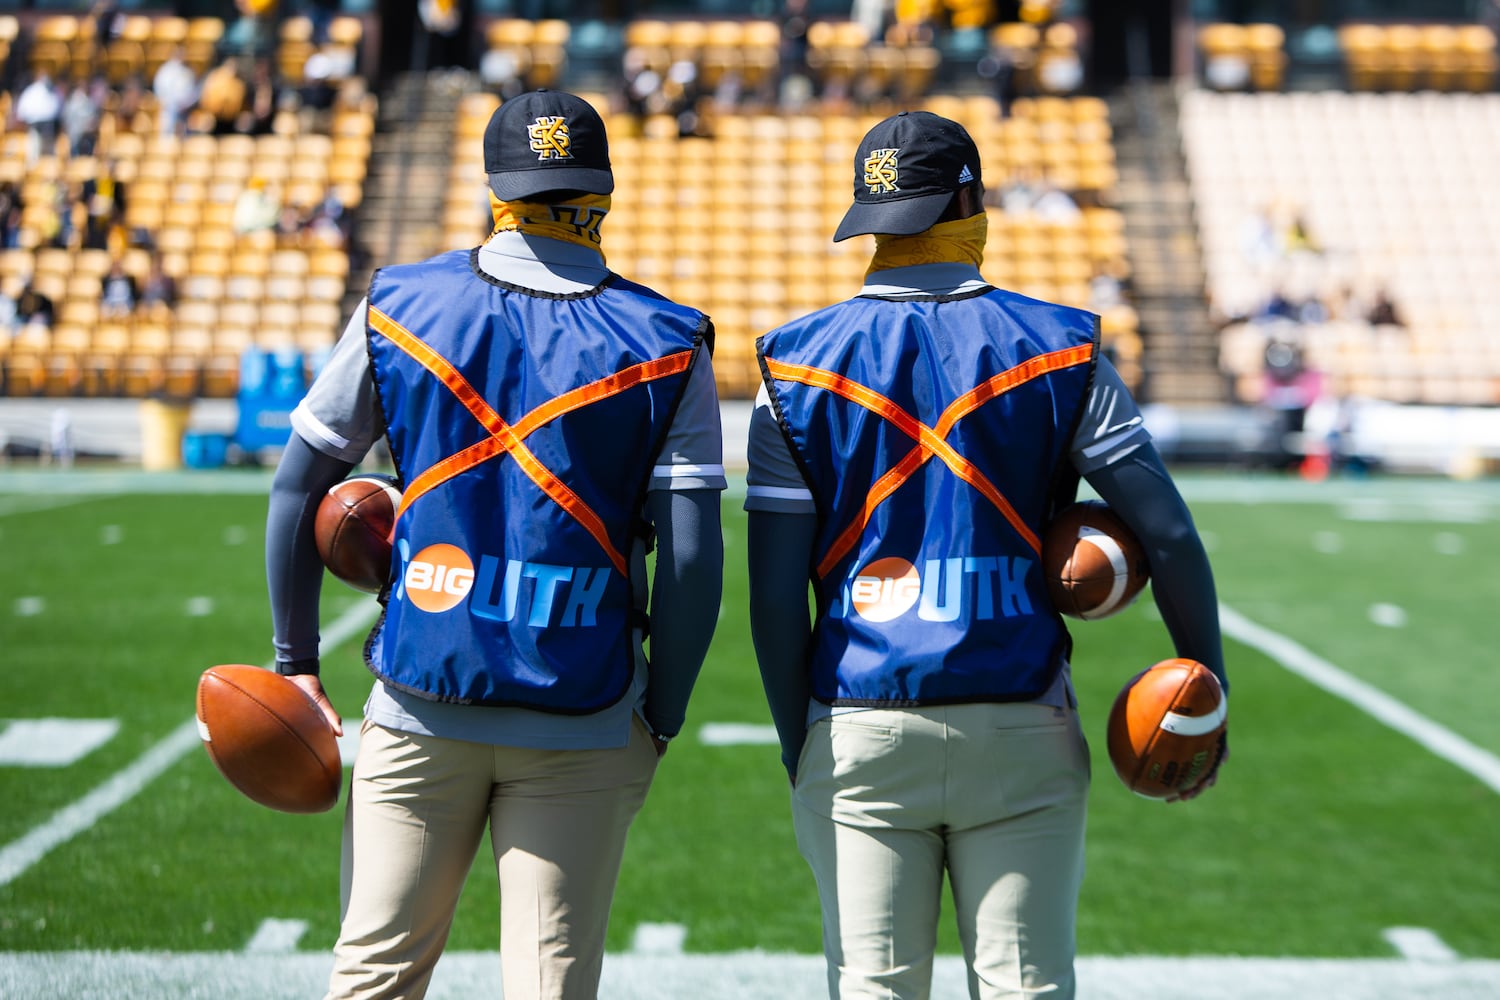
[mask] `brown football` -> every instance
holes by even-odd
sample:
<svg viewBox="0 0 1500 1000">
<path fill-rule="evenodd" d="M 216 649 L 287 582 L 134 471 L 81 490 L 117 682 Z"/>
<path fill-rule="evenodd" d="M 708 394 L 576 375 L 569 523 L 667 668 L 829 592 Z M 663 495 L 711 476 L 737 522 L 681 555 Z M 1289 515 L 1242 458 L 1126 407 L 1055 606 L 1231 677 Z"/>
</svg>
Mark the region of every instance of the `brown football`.
<svg viewBox="0 0 1500 1000">
<path fill-rule="evenodd" d="M 392 531 L 401 496 L 392 477 L 378 475 L 360 475 L 335 484 L 321 500 L 316 516 L 314 533 L 319 553 L 325 565 L 334 576 L 351 587 L 369 593 L 378 593 L 384 587 L 390 572 Z"/>
<path fill-rule="evenodd" d="M 1119 693 L 1108 716 L 1107 749 L 1118 778 L 1132 791 L 1147 798 L 1168 798 L 1195 785 L 1212 762 L 1227 721 L 1227 706 L 1219 680 L 1201 663 L 1188 659 L 1176 658 L 1161 661 L 1133 678 Z"/>
<path fill-rule="evenodd" d="M 199 733 L 205 748 L 216 767 L 234 787 L 256 803 L 291 814 L 328 811 L 337 801 L 342 780 L 342 763 L 334 731 L 312 698 L 292 681 L 272 671 L 253 665 L 217 665 L 204 671 L 198 681 L 196 710 Z"/>
<path fill-rule="evenodd" d="M 1084 620 L 1096 620 L 1114 615 L 1134 601 L 1148 582 L 1150 573 L 1143 547 L 1128 526 L 1104 502 L 1092 500 L 1075 503 L 1063 509 L 1047 526 L 1043 537 L 1042 564 L 1045 580 L 1055 606 L 1063 615 Z"/>
</svg>

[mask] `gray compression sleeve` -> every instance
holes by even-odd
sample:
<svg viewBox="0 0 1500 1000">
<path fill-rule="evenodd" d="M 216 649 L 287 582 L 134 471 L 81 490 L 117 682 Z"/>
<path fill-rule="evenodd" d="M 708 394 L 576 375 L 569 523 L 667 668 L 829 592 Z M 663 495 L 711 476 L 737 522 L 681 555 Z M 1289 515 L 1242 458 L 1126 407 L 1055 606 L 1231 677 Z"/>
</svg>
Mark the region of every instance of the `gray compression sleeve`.
<svg viewBox="0 0 1500 1000">
<path fill-rule="evenodd" d="M 283 452 L 272 483 L 268 507 L 265 550 L 267 581 L 273 624 L 273 641 L 277 663 L 289 665 L 283 672 L 318 673 L 319 604 L 324 568 L 316 547 L 313 530 L 318 505 L 329 487 L 346 477 L 354 465 L 316 450 L 294 432 Z"/>
<path fill-rule="evenodd" d="M 668 737 L 679 733 L 684 723 L 688 703 L 716 627 L 722 591 L 723 555 L 719 490 L 653 490 L 647 495 L 647 511 L 657 530 L 657 549 L 650 608 L 650 670 L 644 714 L 653 731 Z"/>
<path fill-rule="evenodd" d="M 1151 590 L 1178 656 L 1200 661 L 1218 677 L 1227 693 L 1229 685 L 1224 662 L 1215 584 L 1208 559 L 1189 510 L 1153 445 L 1145 444 L 1120 461 L 1087 474 L 1087 481 L 1130 527 L 1145 547 L 1152 574 Z"/>
<path fill-rule="evenodd" d="M 815 515 L 751 510 L 748 533 L 751 634 L 769 707 L 781 747 L 781 759 L 789 775 L 793 776 L 805 736 L 811 687 L 806 661 L 811 634 L 808 583 L 818 520 Z"/>
</svg>

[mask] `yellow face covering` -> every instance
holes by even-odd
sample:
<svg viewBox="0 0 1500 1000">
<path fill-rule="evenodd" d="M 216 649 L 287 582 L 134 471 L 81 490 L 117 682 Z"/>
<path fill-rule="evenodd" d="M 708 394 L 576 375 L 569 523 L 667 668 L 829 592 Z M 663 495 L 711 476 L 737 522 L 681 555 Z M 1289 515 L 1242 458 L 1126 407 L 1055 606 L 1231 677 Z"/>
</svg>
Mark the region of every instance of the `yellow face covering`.
<svg viewBox="0 0 1500 1000">
<path fill-rule="evenodd" d="M 520 201 L 501 201 L 492 191 L 489 196 L 494 224 L 492 234 L 504 231 L 515 231 L 559 240 L 599 250 L 601 243 L 600 227 L 611 206 L 611 197 L 607 195 L 588 195 L 555 204 Z"/>
<path fill-rule="evenodd" d="M 876 250 L 866 274 L 866 278 L 875 272 L 902 266 L 932 263 L 970 263 L 977 267 L 982 263 L 987 234 L 988 214 L 981 212 L 968 218 L 938 224 L 919 234 L 904 236 L 876 233 Z"/>
</svg>

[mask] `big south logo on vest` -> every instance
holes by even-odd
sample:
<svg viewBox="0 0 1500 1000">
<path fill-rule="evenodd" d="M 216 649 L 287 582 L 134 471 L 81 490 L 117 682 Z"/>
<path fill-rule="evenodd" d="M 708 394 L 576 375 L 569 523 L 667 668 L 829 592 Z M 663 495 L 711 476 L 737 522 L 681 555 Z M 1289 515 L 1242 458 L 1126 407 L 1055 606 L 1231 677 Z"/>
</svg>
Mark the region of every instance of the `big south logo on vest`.
<svg viewBox="0 0 1500 1000">
<path fill-rule="evenodd" d="M 415 609 L 433 614 L 449 611 L 467 601 L 470 615 L 507 623 L 518 618 L 530 626 L 592 627 L 598 625 L 598 611 L 612 570 L 608 567 L 578 567 L 500 559 L 481 554 L 477 566 L 465 551 L 446 542 L 429 545 L 408 559 L 405 539 L 397 543 L 404 562 L 396 598 L 408 600 Z"/>
<path fill-rule="evenodd" d="M 873 623 L 891 622 L 916 607 L 918 619 L 934 622 L 954 622 L 967 612 L 977 621 L 1034 614 L 1033 608 L 1023 582 L 1034 561 L 1020 557 L 968 556 L 923 559 L 921 572 L 910 560 L 895 556 L 878 558 L 851 570 L 829 612 L 831 618 L 845 618 L 851 613 Z"/>
</svg>

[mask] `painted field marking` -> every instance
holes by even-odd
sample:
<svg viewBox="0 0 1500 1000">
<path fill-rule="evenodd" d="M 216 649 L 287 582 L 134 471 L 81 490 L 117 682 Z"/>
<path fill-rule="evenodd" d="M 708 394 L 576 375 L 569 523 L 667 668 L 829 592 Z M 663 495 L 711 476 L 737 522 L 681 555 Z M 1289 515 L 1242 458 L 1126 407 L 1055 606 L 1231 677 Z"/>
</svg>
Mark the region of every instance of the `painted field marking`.
<svg viewBox="0 0 1500 1000">
<path fill-rule="evenodd" d="M 1424 962 L 1401 959 L 1300 959 L 1214 956 L 1082 956 L 1077 961 L 1078 995 L 1093 1000 L 1282 1000 L 1292 997 L 1336 998 L 1340 1000 L 1391 1000 L 1395 997 L 1440 997 L 1444 1000 L 1493 1000 L 1500 992 L 1500 961 L 1467 959 L 1453 962 Z M 191 1000 L 211 995 L 217 1000 L 303 1000 L 326 989 L 331 959 L 327 953 L 301 952 L 289 955 L 212 952 L 191 953 L 75 951 L 0 953 L 0 997 L 89 997 L 104 1000 Z M 645 955 L 610 953 L 603 962 L 600 1000 L 660 1000 L 665 996 L 713 1000 L 782 1000 L 826 996 L 826 965 L 821 955 L 746 950 L 717 954 Z M 499 971 L 498 955 L 492 952 L 448 952 L 437 962 L 427 1000 L 464 1000 L 493 995 Z M 942 954 L 934 961 L 933 997 L 968 996 L 962 958 Z"/>
<path fill-rule="evenodd" d="M 1370 621 L 1377 626 L 1392 628 L 1402 628 L 1407 624 L 1408 618 L 1406 611 L 1399 606 L 1384 602 L 1380 602 L 1370 606 L 1367 613 Z"/>
<path fill-rule="evenodd" d="M 759 745 L 777 745 L 779 740 L 774 726 L 766 724 L 728 723 L 705 723 L 699 731 L 699 740 L 702 744 L 710 746 Z"/>
<path fill-rule="evenodd" d="M 1268 655 L 1287 669 L 1364 711 L 1378 721 L 1409 737 L 1441 758 L 1450 761 L 1500 794 L 1500 757 L 1471 743 L 1452 731 L 1369 684 L 1351 675 L 1289 638 L 1253 622 L 1228 606 L 1220 604 L 1220 620 L 1225 634 Z"/>
<path fill-rule="evenodd" d="M 0 498 L 0 517 L 50 510 L 76 505 L 91 499 L 86 496 L 49 496 L 44 493 L 36 494 L 8 494 Z"/>
<path fill-rule="evenodd" d="M 646 922 L 637 925 L 633 934 L 629 953 L 640 955 L 683 955 L 687 929 L 683 924 Z"/>
<path fill-rule="evenodd" d="M 258 954 L 288 954 L 295 951 L 298 943 L 307 930 L 308 923 L 302 920 L 269 918 L 262 921 L 245 948 L 245 953 Z"/>
<path fill-rule="evenodd" d="M 1433 537 L 1433 548 L 1439 555 L 1456 556 L 1461 554 L 1465 551 L 1466 545 L 1463 536 L 1452 532 L 1441 532 Z"/>
<path fill-rule="evenodd" d="M 0 886 L 7 885 L 23 874 L 52 850 L 93 826 L 100 819 L 137 795 L 153 780 L 201 743 L 196 717 L 191 716 L 133 762 L 78 800 L 64 807 L 43 823 L 0 849 Z M 355 604 L 324 630 L 319 652 L 326 654 L 363 630 L 377 617 L 381 606 L 372 599 Z"/>
<path fill-rule="evenodd" d="M 44 597 L 31 595 L 16 598 L 13 604 L 13 611 L 16 617 L 33 617 L 43 614 L 46 608 L 46 601 Z"/>
<path fill-rule="evenodd" d="M 1342 502 L 1339 514 L 1346 520 L 1366 522 L 1386 522 L 1483 524 L 1491 519 L 1491 509 L 1486 502 L 1460 499 L 1431 498 L 1421 501 L 1400 501 L 1383 498 L 1361 498 Z"/>
<path fill-rule="evenodd" d="M 11 720 L 0 732 L 0 766 L 43 767 L 65 767 L 80 759 L 113 737 L 121 725 L 118 719 L 42 718 Z"/>
<path fill-rule="evenodd" d="M 124 531 L 123 526 L 114 524 L 107 524 L 100 527 L 100 545 L 109 546 L 120 544 L 123 540 L 124 536 Z"/>
<path fill-rule="evenodd" d="M 352 766 L 359 746 L 359 736 L 362 718 L 341 716 L 343 735 L 336 738 L 343 766 L 347 767 Z"/>
<path fill-rule="evenodd" d="M 1397 927 L 1386 928 L 1381 936 L 1392 945 L 1402 957 L 1410 961 L 1427 962 L 1451 962 L 1459 960 L 1458 954 L 1451 948 L 1431 929 L 1422 927 Z"/>
<path fill-rule="evenodd" d="M 192 596 L 185 603 L 185 614 L 189 617 L 206 617 L 213 613 L 215 606 L 214 598 L 207 596 Z"/>
</svg>

